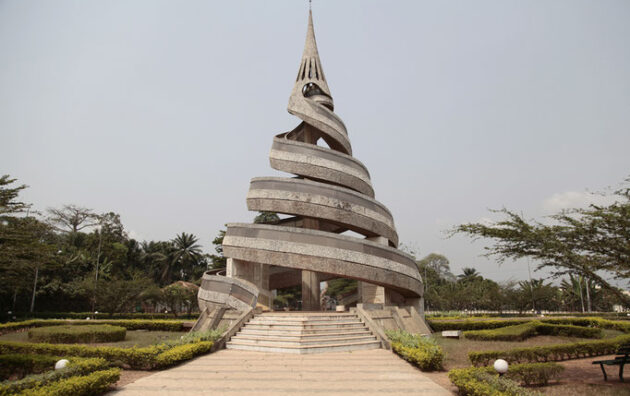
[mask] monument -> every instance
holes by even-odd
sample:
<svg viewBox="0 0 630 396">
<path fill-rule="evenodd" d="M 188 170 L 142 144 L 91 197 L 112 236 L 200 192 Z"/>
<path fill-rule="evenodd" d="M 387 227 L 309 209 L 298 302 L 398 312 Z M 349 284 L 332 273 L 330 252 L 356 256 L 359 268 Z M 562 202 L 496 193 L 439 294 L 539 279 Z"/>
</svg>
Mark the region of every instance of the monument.
<svg viewBox="0 0 630 396">
<path fill-rule="evenodd" d="M 242 312 L 258 307 L 264 311 L 273 310 L 272 290 L 302 284 L 302 311 L 320 311 L 320 282 L 336 278 L 358 279 L 359 306 L 364 310 L 395 308 L 423 324 L 423 282 L 414 259 L 397 248 L 399 242 L 392 215 L 385 205 L 377 201 L 367 168 L 353 156 L 351 143 L 344 122 L 334 111 L 334 103 L 317 49 L 311 12 L 309 11 L 308 25 L 304 50 L 288 105 L 288 112 L 302 120 L 293 130 L 274 136 L 270 154 L 271 168 L 288 173 L 289 177 L 257 177 L 252 179 L 246 201 L 249 211 L 275 212 L 282 215 L 281 221 L 273 224 L 228 224 L 223 243 L 223 252 L 228 261 L 225 276 L 208 273 L 204 275 L 198 297 L 201 310 L 208 319 L 206 327 L 216 325 L 220 320 L 218 311 L 234 310 Z M 342 235 L 351 230 L 353 235 Z"/>
</svg>

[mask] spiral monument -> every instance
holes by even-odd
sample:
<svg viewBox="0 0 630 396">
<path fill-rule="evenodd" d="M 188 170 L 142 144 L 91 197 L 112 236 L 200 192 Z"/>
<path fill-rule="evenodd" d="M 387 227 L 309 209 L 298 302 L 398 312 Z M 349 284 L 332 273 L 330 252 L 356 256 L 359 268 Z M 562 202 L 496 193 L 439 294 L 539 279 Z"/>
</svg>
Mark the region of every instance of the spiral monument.
<svg viewBox="0 0 630 396">
<path fill-rule="evenodd" d="M 214 305 L 236 309 L 256 305 L 273 310 L 272 290 L 302 284 L 302 309 L 306 311 L 320 311 L 320 281 L 336 278 L 351 278 L 359 281 L 359 302 L 365 306 L 391 306 L 404 307 L 422 316 L 423 283 L 413 257 L 397 249 L 398 237 L 391 212 L 376 199 L 367 168 L 352 155 L 352 148 L 344 122 L 334 111 L 334 102 L 322 66 L 315 39 L 312 16 L 310 11 L 305 47 L 288 105 L 288 112 L 302 120 L 294 130 L 274 136 L 270 154 L 270 167 L 292 175 L 288 177 L 259 177 L 252 179 L 247 197 L 247 208 L 252 211 L 274 212 L 285 216 L 276 224 L 228 224 L 222 250 L 228 259 L 226 276 L 205 274 L 199 296 L 201 308 Z M 341 235 L 352 230 L 352 235 Z"/>
</svg>

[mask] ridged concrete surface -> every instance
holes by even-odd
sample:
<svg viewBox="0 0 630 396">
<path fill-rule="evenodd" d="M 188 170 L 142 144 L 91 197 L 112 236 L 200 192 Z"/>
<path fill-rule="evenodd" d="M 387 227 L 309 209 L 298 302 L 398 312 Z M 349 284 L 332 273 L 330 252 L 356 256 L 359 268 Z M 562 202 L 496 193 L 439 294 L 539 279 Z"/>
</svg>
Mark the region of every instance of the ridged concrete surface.
<svg viewBox="0 0 630 396">
<path fill-rule="evenodd" d="M 229 350 L 222 350 L 196 359 L 177 367 L 142 378 L 110 394 L 120 396 L 163 395 L 335 395 L 351 394 L 358 395 L 451 395 L 453 394 L 432 381 L 421 372 L 389 351 L 378 349 L 375 350 L 346 352 L 309 355 L 299 355 Z"/>
</svg>

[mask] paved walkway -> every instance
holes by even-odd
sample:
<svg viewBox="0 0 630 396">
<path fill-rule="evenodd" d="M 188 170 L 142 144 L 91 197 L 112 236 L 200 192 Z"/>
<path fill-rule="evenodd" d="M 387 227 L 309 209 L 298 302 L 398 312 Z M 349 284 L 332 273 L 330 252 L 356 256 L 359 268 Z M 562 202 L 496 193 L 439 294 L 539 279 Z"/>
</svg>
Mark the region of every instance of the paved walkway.
<svg viewBox="0 0 630 396">
<path fill-rule="evenodd" d="M 272 395 L 353 394 L 357 395 L 390 394 L 453 395 L 450 392 L 429 379 L 416 369 L 389 351 L 381 349 L 372 350 L 304 355 L 255 352 L 232 350 L 222 350 L 196 359 L 176 367 L 140 379 L 121 388 L 109 395 L 124 396 L 149 395 L 153 394 L 166 395 L 196 395 L 201 394 L 224 395 Z"/>
</svg>

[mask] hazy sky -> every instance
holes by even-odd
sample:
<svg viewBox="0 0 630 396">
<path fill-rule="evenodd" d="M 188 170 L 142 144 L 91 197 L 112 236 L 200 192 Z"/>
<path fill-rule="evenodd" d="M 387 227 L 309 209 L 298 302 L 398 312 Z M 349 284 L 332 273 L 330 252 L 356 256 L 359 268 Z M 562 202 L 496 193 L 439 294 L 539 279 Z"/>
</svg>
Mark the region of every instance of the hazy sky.
<svg viewBox="0 0 630 396">
<path fill-rule="evenodd" d="M 487 208 L 508 207 L 534 218 L 589 201 L 586 191 L 615 186 L 630 174 L 630 2 L 626 0 L 452 1 L 314 1 L 313 12 L 319 51 L 338 114 L 346 123 L 356 157 L 370 169 L 377 198 L 391 209 L 402 242 L 419 248 L 421 256 L 436 251 L 449 257 L 454 272 L 474 265 L 483 275 L 498 280 L 527 278 L 527 265 L 520 263 L 497 264 L 480 256 L 484 244 L 461 237 L 445 239 L 443 231 L 455 224 L 492 218 Z M 70 203 L 120 214 L 129 234 L 138 239 L 169 239 L 183 231 L 198 235 L 206 251 L 212 251 L 211 241 L 225 222 L 251 222 L 255 214 L 246 211 L 245 200 L 251 177 L 279 174 L 267 164 L 273 135 L 292 129 L 300 121 L 285 111 L 303 49 L 308 9 L 306 1 L 0 1 L 0 169 L 30 186 L 23 197 L 40 209 Z"/>
</svg>

